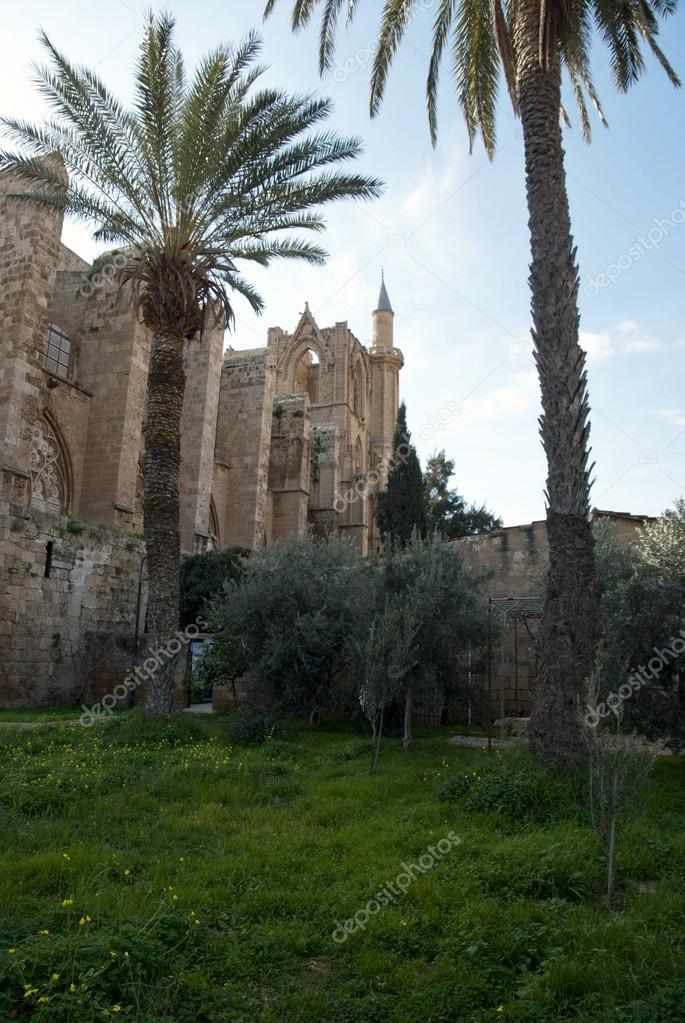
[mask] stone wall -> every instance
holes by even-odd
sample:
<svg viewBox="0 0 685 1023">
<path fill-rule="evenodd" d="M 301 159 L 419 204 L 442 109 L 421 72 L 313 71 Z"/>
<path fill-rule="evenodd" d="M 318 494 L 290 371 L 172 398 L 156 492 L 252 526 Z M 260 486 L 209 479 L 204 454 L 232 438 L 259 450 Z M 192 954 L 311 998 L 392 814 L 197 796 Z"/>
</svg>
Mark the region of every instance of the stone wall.
<svg viewBox="0 0 685 1023">
<path fill-rule="evenodd" d="M 272 496 L 270 514 L 271 523 L 270 538 L 273 541 L 291 534 L 302 535 L 307 526 L 310 478 L 310 425 L 307 394 L 278 396 L 274 401 L 268 484 Z"/>
<path fill-rule="evenodd" d="M 7 174 L 0 176 L 0 470 L 3 495 L 14 503 L 28 505 L 31 488 L 30 461 L 33 425 L 40 415 L 44 382 L 42 359 L 44 340 L 48 327 L 55 271 L 59 255 L 62 218 L 58 212 L 39 208 L 7 193 L 26 190 L 26 184 Z"/>
<path fill-rule="evenodd" d="M 13 515 L 6 504 L 0 518 L 0 707 L 38 707 L 84 701 L 94 703 L 123 678 L 131 664 L 139 572 L 144 549 L 140 540 L 99 527 L 85 526 L 75 520 L 51 518 L 34 511 L 30 518 Z"/>
<path fill-rule="evenodd" d="M 266 541 L 268 476 L 273 412 L 274 380 L 271 353 L 266 349 L 227 353 L 222 369 L 215 457 L 224 468 L 215 481 L 214 497 L 223 547 L 236 545 L 251 548 L 263 545 Z"/>
<path fill-rule="evenodd" d="M 210 545 L 220 547 L 220 537 L 212 535 L 210 504 L 211 500 L 223 349 L 224 326 L 223 319 L 208 318 L 201 336 L 188 343 L 185 354 L 186 383 L 181 430 L 180 520 L 181 524 L 181 548 L 187 552 L 202 552 Z"/>
<path fill-rule="evenodd" d="M 481 589 L 484 604 L 490 598 L 543 598 L 549 555 L 545 520 L 539 520 L 528 524 L 508 527 L 471 537 L 462 538 L 452 542 L 459 544 L 470 567 L 485 576 Z M 492 716 L 529 716 L 534 697 L 536 677 L 535 639 L 537 635 L 538 619 L 517 620 L 514 614 L 506 614 L 493 602 L 492 615 L 496 637 L 493 647 L 492 670 Z M 613 541 L 619 546 L 635 541 L 637 530 L 649 520 L 646 516 L 595 510 L 592 521 L 607 521 Z M 483 687 L 487 687 L 487 672 L 484 664 L 481 679 Z"/>
</svg>

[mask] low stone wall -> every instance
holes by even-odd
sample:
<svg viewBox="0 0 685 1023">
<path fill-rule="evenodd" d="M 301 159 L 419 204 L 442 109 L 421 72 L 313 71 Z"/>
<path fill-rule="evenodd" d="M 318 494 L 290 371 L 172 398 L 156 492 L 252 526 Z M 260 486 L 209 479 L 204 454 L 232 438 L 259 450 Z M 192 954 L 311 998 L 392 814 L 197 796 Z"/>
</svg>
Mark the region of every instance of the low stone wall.
<svg viewBox="0 0 685 1023">
<path fill-rule="evenodd" d="M 544 597 L 549 559 L 549 552 L 545 520 L 538 520 L 528 524 L 507 527 L 453 541 L 460 548 L 469 567 L 486 576 L 481 589 L 483 604 L 489 597 L 516 598 Z M 515 718 L 528 717 L 533 706 L 536 683 L 537 666 L 535 646 L 539 622 L 535 617 L 519 623 L 509 619 L 504 627 L 501 611 L 493 607 L 493 623 L 496 635 L 493 647 L 492 678 L 492 715 L 499 717 L 510 716 Z M 593 521 L 608 523 L 612 542 L 621 547 L 634 541 L 638 530 L 651 520 L 646 516 L 593 509 Z M 481 663 L 479 670 L 483 688 L 487 687 L 487 663 Z"/>
<path fill-rule="evenodd" d="M 93 703 L 122 679 L 131 663 L 139 573 L 145 546 L 140 539 L 103 528 L 34 513 L 29 517 L 18 516 L 6 505 L 0 508 L 0 707 L 38 707 L 84 701 Z"/>
</svg>

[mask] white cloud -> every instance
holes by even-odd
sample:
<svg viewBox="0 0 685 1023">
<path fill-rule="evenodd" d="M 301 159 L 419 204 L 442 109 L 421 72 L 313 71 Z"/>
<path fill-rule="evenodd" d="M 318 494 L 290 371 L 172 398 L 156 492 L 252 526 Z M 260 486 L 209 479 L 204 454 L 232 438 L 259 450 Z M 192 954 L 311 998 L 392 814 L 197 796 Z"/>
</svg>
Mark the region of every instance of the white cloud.
<svg viewBox="0 0 685 1023">
<path fill-rule="evenodd" d="M 627 352 L 642 352 L 654 350 L 660 348 L 660 342 L 649 333 L 641 329 L 637 323 L 629 320 L 624 320 L 619 323 L 616 329 L 619 336 L 619 342 L 623 350 Z"/>
<path fill-rule="evenodd" d="M 615 351 L 609 331 L 599 332 L 593 332 L 581 331 L 580 336 L 580 343 L 591 361 L 598 362 L 604 361 L 612 355 Z"/>
<path fill-rule="evenodd" d="M 656 410 L 656 415 L 679 427 L 685 427 L 685 409 L 677 408 Z"/>
<path fill-rule="evenodd" d="M 580 331 L 580 343 L 587 353 L 589 360 L 596 363 L 602 362 L 615 354 L 626 353 L 632 354 L 653 351 L 660 348 L 661 344 L 656 338 L 633 321 L 629 320 L 623 320 L 601 332 Z"/>
<path fill-rule="evenodd" d="M 536 371 L 514 373 L 512 382 L 493 389 L 480 396 L 467 399 L 462 405 L 462 419 L 486 419 L 527 413 L 534 408 L 538 400 L 538 380 Z"/>
</svg>

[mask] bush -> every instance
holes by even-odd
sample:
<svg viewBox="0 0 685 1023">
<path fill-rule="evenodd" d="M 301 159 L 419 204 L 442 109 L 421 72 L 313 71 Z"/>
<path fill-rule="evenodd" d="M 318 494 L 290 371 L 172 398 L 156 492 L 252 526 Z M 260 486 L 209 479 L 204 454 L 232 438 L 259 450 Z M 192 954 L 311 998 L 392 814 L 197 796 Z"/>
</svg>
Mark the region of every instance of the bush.
<svg viewBox="0 0 685 1023">
<path fill-rule="evenodd" d="M 235 547 L 223 550 L 188 556 L 181 563 L 181 584 L 180 611 L 182 628 L 195 623 L 205 610 L 205 603 L 221 594 L 229 581 L 240 578 L 244 571 L 245 560 L 251 552 L 243 548 Z"/>
<path fill-rule="evenodd" d="M 332 535 L 319 542 L 309 533 L 303 538 L 291 537 L 255 551 L 245 564 L 245 571 L 238 585 L 235 580 L 211 605 L 210 618 L 215 640 L 209 660 L 214 677 L 234 678 L 237 663 L 249 671 L 248 701 L 256 707 L 277 706 L 285 713 L 308 718 L 315 725 L 323 713 L 342 706 L 345 696 L 342 671 L 348 658 L 347 648 L 360 611 L 358 592 L 366 571 L 361 558 L 348 541 Z"/>
<path fill-rule="evenodd" d="M 497 754 L 478 769 L 454 776 L 445 781 L 438 792 L 439 800 L 458 803 L 461 809 L 495 815 L 508 823 L 533 822 L 540 824 L 587 815 L 584 805 L 584 783 L 579 775 L 568 775 L 562 778 L 524 754 L 504 757 Z"/>
<path fill-rule="evenodd" d="M 598 650 L 596 680 L 598 717 L 611 725 L 617 708 L 621 711 L 624 731 L 636 731 L 652 739 L 663 739 L 675 752 L 685 748 L 685 691 L 681 682 L 685 660 L 683 637 L 685 597 L 685 502 L 678 501 L 675 508 L 639 532 L 634 542 L 627 547 L 617 548 L 605 523 L 596 526 L 597 574 L 597 591 L 601 639 Z"/>
<path fill-rule="evenodd" d="M 230 738 L 237 743 L 245 745 L 259 745 L 281 739 L 283 732 L 283 727 L 281 719 L 271 711 L 257 708 L 245 707 L 232 712 L 228 719 L 228 730 Z"/>
</svg>

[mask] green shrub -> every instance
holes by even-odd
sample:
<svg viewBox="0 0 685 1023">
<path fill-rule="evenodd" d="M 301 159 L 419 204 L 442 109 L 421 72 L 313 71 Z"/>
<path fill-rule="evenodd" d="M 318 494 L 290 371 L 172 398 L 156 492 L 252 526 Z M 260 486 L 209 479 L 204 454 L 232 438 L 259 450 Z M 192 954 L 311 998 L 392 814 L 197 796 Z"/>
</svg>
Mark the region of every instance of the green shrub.
<svg viewBox="0 0 685 1023">
<path fill-rule="evenodd" d="M 142 746 L 162 743 L 166 745 L 184 745 L 193 743 L 204 736 L 202 724 L 191 715 L 178 713 L 166 718 L 147 718 L 140 709 L 136 709 L 127 714 L 113 718 L 108 726 L 112 731 L 112 741 L 127 746 Z"/>
<path fill-rule="evenodd" d="M 540 824 L 571 818 L 584 818 L 587 814 L 584 804 L 584 784 L 579 775 L 568 775 L 563 778 L 526 755 L 522 754 L 504 756 L 497 754 L 479 768 L 449 778 L 439 789 L 438 796 L 441 801 L 458 804 L 461 809 L 495 815 L 507 823 L 534 822 Z"/>
<path fill-rule="evenodd" d="M 215 639 L 208 661 L 214 679 L 236 677 L 236 667 L 248 668 L 250 679 L 247 697 L 252 707 L 277 706 L 285 713 L 309 719 L 315 725 L 324 713 L 342 706 L 351 683 L 345 686 L 343 670 L 347 656 L 347 649 L 360 614 L 360 602 L 366 570 L 361 558 L 346 538 L 331 535 L 319 541 L 309 531 L 303 538 L 293 536 L 254 551 L 245 564 L 244 574 L 213 601 L 208 614 Z"/>
<path fill-rule="evenodd" d="M 181 625 L 185 627 L 196 622 L 204 612 L 205 602 L 213 599 L 222 593 L 226 583 L 242 576 L 246 559 L 250 552 L 244 548 L 232 547 L 224 550 L 189 556 L 183 559 L 181 567 L 181 590 L 180 605 Z"/>
<path fill-rule="evenodd" d="M 245 707 L 232 712 L 228 719 L 228 732 L 232 741 L 245 745 L 260 745 L 280 739 L 283 732 L 283 725 L 279 716 L 268 710 L 250 707 Z"/>
</svg>

